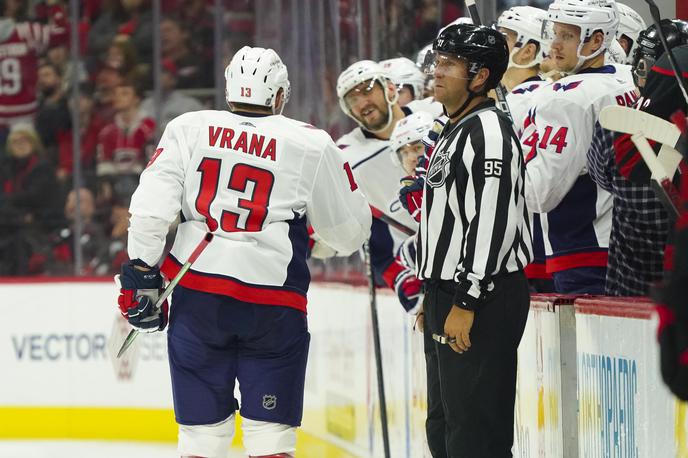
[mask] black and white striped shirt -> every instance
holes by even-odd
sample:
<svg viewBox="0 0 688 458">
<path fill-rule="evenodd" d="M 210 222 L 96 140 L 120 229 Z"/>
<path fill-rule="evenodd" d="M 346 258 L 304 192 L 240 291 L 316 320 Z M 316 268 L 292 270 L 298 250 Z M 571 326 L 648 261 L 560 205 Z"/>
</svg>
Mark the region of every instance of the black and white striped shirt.
<svg viewBox="0 0 688 458">
<path fill-rule="evenodd" d="M 521 270 L 532 260 L 531 235 L 530 223 L 524 197 L 525 164 L 520 144 L 514 132 L 511 121 L 497 110 L 492 100 L 479 104 L 457 123 L 448 123 L 440 135 L 429 164 L 426 179 L 417 248 L 417 260 L 418 278 L 457 281 L 455 304 L 473 310 L 493 287 L 492 278 L 498 275 Z"/>
</svg>

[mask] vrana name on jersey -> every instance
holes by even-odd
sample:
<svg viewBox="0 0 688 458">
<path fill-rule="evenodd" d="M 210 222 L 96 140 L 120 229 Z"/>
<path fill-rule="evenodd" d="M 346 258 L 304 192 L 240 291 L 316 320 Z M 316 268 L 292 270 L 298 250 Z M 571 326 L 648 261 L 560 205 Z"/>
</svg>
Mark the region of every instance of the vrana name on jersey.
<svg viewBox="0 0 688 458">
<path fill-rule="evenodd" d="M 209 146 L 219 148 L 228 148 L 264 159 L 269 159 L 276 162 L 276 140 L 273 138 L 267 138 L 267 146 L 265 136 L 254 133 L 249 134 L 244 131 L 239 131 L 238 138 L 234 129 L 221 127 L 209 126 Z M 235 136 L 236 140 L 232 143 Z"/>
</svg>

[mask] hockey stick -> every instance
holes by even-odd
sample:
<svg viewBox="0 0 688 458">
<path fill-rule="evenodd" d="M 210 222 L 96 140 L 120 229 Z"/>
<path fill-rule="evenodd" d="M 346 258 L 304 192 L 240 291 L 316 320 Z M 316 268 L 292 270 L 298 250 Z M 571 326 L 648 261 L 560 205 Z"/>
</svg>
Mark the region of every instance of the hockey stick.
<svg viewBox="0 0 688 458">
<path fill-rule="evenodd" d="M 507 90 L 500 81 L 495 89 L 495 93 L 497 98 L 497 102 L 500 110 L 506 114 L 513 123 L 513 118 L 506 99 Z M 476 25 L 483 25 L 476 5 L 475 0 L 465 0 L 465 3 L 472 21 Z"/>
<path fill-rule="evenodd" d="M 676 141 L 672 131 L 666 132 L 666 127 L 649 118 L 656 118 L 651 115 L 630 108 L 617 106 L 607 106 L 600 112 L 599 122 L 603 128 L 624 133 L 631 134 L 631 139 L 651 173 L 651 185 L 661 203 L 669 214 L 670 218 L 675 219 L 678 215 L 677 203 L 678 199 L 678 193 L 668 175 L 674 171 L 667 171 L 649 144 L 645 132 L 654 132 L 667 141 Z M 660 124 L 655 132 L 655 124 Z M 660 128 L 665 127 L 665 132 Z"/>
<path fill-rule="evenodd" d="M 678 150 L 681 146 L 681 132 L 675 125 L 659 117 L 632 108 L 615 105 L 604 107 L 601 113 L 599 121 L 603 127 L 609 130 L 630 134 L 641 133 L 648 139 L 662 144 L 658 158 L 668 176 L 673 176 L 677 167 L 683 156 Z"/>
<path fill-rule="evenodd" d="M 385 391 L 381 350 L 380 337 L 375 284 L 375 278 L 372 267 L 369 245 L 367 241 L 363 247 L 366 270 L 369 286 L 369 295 L 372 323 L 373 339 L 376 367 L 380 408 L 381 425 L 382 429 L 384 453 L 385 458 L 390 458 L 390 449 Z"/>
<path fill-rule="evenodd" d="M 161 308 L 164 302 L 170 295 L 181 279 L 187 272 L 209 243 L 213 238 L 215 234 L 208 232 L 191 254 L 186 262 L 174 278 L 167 286 L 153 307 L 157 310 Z M 117 354 L 117 358 L 120 358 L 124 353 L 134 342 L 140 331 L 137 329 L 132 329 L 121 346 Z"/>
<path fill-rule="evenodd" d="M 663 168 L 647 139 L 642 133 L 631 134 L 631 139 L 636 146 L 643 159 L 652 173 L 651 182 L 651 186 L 655 192 L 658 198 L 669 214 L 670 220 L 675 221 L 679 215 L 678 194 L 670 179 L 665 174 L 657 176 L 655 172 L 659 173 L 663 172 Z"/>
<path fill-rule="evenodd" d="M 417 231 L 410 228 L 386 215 L 380 210 L 372 206 L 370 206 L 373 217 L 378 219 L 401 232 L 406 235 L 411 236 L 415 235 Z"/>
<path fill-rule="evenodd" d="M 672 121 L 681 132 L 681 137 L 677 143 L 676 148 L 683 156 L 688 162 L 688 120 L 685 113 L 683 113 L 679 110 L 678 110 L 672 114 L 670 118 Z"/>
<path fill-rule="evenodd" d="M 649 7 L 658 35 L 667 55 L 682 94 L 687 105 L 688 105 L 688 91 L 686 87 L 686 84 L 682 77 L 682 73 L 677 63 L 674 55 L 672 51 L 669 47 L 660 24 L 661 17 L 660 16 L 659 10 L 654 0 L 645 0 Z"/>
</svg>

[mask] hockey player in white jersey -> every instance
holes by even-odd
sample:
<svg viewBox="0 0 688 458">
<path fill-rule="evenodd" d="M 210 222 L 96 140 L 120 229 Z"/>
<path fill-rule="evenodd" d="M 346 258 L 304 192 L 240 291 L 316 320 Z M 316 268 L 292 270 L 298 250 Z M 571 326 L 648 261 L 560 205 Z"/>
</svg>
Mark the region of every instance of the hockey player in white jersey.
<svg viewBox="0 0 688 458">
<path fill-rule="evenodd" d="M 381 60 L 379 63 L 388 74 L 392 82 L 397 86 L 399 106 L 405 106 L 412 101 L 424 98 L 424 92 L 426 76 L 414 62 L 407 58 L 403 57 Z"/>
<path fill-rule="evenodd" d="M 147 332 L 163 330 L 167 322 L 167 305 L 157 311 L 152 308 L 164 284 L 160 272 L 172 279 L 208 230 L 216 235 L 175 289 L 168 333 L 168 346 L 176 420 L 179 425 L 179 451 L 183 457 L 226 458 L 232 440 L 237 402 L 234 397 L 235 378 L 240 384 L 243 439 L 249 457 L 293 458 L 297 431 L 302 415 L 304 380 L 309 341 L 306 320 L 306 298 L 310 277 L 306 263 L 308 222 L 328 245 L 345 254 L 356 251 L 370 234 L 371 212 L 338 148 L 324 131 L 280 115 L 291 91 L 286 68 L 274 50 L 245 47 L 236 53 L 226 70 L 226 96 L 230 111 L 200 111 L 181 115 L 168 124 L 154 156 L 141 177 L 140 184 L 132 198 L 128 246 L 130 262 L 122 266 L 119 309 L 134 327 Z M 182 216 L 173 247 L 159 270 L 156 266 L 162 254 L 168 228 L 177 216 Z"/>
<path fill-rule="evenodd" d="M 415 110 L 417 100 L 401 108 L 398 103 L 396 87 L 382 67 L 376 62 L 365 60 L 353 64 L 341 73 L 337 82 L 337 92 L 342 110 L 360 126 L 336 141 L 342 150 L 342 154 L 350 164 L 357 181 L 371 206 L 386 217 L 394 220 L 410 229 L 415 231 L 416 223 L 401 205 L 398 198 L 400 179 L 406 175 L 403 169 L 392 161 L 389 138 L 397 122 Z M 396 292 L 403 307 L 410 312 L 416 310 L 420 294 L 421 284 L 412 271 L 404 266 L 395 253 L 407 236 L 374 217 L 370 240 L 371 262 L 375 275 Z M 436 110 L 433 116 L 441 114 L 441 104 L 429 105 Z"/>
<path fill-rule="evenodd" d="M 505 96 L 514 122 L 515 130 L 518 133 L 523 124 L 534 92 L 542 86 L 548 84 L 540 75 L 540 70 L 539 66 L 544 57 L 541 33 L 543 24 L 547 17 L 547 12 L 539 8 L 528 6 L 515 6 L 503 12 L 498 18 L 497 26 L 500 31 L 505 34 L 510 54 L 508 67 L 502 81 L 509 93 Z"/>
<path fill-rule="evenodd" d="M 616 70 L 617 77 L 627 82 L 634 83 L 633 70 L 631 66 L 627 64 L 627 57 L 624 49 L 619 40 L 615 39 L 610 43 L 610 47 L 605 54 L 605 64 L 613 66 Z"/>
<path fill-rule="evenodd" d="M 591 145 L 600 111 L 607 105 L 621 103 L 634 97 L 634 86 L 618 78 L 614 67 L 604 65 L 604 55 L 615 35 L 619 20 L 616 4 L 613 0 L 557 0 L 549 6 L 548 19 L 553 22 L 554 36 L 550 51 L 559 70 L 569 75 L 536 92 L 521 137 L 527 164 L 526 197 L 529 208 L 541 214 L 547 258 L 546 263 L 547 271 L 552 273 L 556 291 L 562 293 L 580 293 L 603 294 L 604 290 L 609 235 L 611 224 L 611 196 L 593 182 L 587 172 L 587 151 Z"/>
<path fill-rule="evenodd" d="M 619 25 L 616 33 L 616 37 L 618 41 L 625 53 L 625 59 L 624 64 L 632 65 L 633 61 L 634 55 L 638 45 L 637 41 L 640 33 L 647 28 L 646 24 L 642 17 L 633 9 L 624 3 L 616 2 L 619 14 Z"/>
</svg>

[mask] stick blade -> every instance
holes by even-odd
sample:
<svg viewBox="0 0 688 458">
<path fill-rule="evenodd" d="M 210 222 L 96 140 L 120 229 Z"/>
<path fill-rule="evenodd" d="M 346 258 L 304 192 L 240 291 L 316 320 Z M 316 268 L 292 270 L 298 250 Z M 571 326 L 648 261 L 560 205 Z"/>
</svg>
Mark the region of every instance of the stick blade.
<svg viewBox="0 0 688 458">
<path fill-rule="evenodd" d="M 127 336 L 124 341 L 118 352 L 116 357 L 119 358 L 123 355 L 126 351 L 134 342 L 138 334 L 138 332 L 136 329 L 132 329 Z"/>
<path fill-rule="evenodd" d="M 606 129 L 631 135 L 640 133 L 647 138 L 670 146 L 674 148 L 680 137 L 680 131 L 674 124 L 656 116 L 632 108 L 616 105 L 611 105 L 606 107 L 601 111 L 599 119 L 600 124 Z"/>
</svg>

